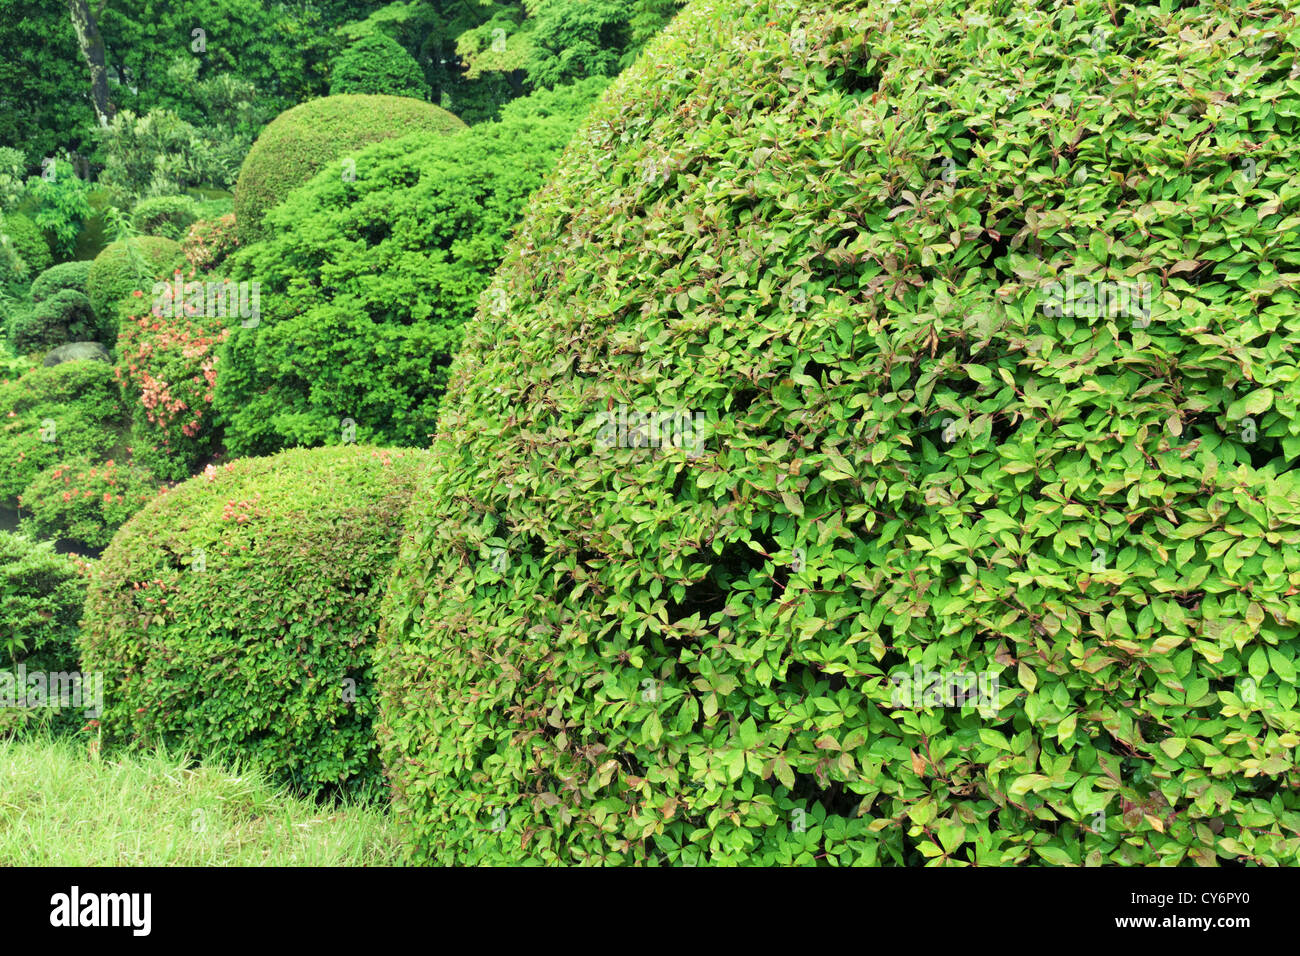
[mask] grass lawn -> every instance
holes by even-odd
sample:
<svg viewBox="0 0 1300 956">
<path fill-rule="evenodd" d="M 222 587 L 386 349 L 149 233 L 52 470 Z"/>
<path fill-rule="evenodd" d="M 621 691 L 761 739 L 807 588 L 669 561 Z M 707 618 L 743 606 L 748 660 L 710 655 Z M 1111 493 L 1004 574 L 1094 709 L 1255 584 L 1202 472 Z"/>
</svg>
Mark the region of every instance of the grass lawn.
<svg viewBox="0 0 1300 956">
<path fill-rule="evenodd" d="M 395 825 L 382 807 L 362 805 L 320 806 L 285 793 L 255 775 L 213 766 L 187 767 L 184 760 L 161 753 L 102 758 L 86 752 L 85 745 L 57 739 L 0 740 L 0 866 L 301 865 L 397 865 L 402 860 Z"/>
</svg>

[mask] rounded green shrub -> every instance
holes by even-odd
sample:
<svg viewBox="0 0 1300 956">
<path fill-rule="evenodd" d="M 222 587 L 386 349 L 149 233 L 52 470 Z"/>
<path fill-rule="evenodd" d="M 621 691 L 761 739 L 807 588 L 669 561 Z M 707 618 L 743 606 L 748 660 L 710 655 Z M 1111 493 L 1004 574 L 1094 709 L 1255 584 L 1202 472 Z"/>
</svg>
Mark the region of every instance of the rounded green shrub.
<svg viewBox="0 0 1300 956">
<path fill-rule="evenodd" d="M 97 319 L 88 297 L 76 289 L 64 288 L 12 315 L 8 324 L 9 340 L 18 354 L 27 354 L 36 350 L 44 351 L 70 342 L 107 340 L 111 343 L 114 336 Z"/>
<path fill-rule="evenodd" d="M 87 294 L 89 286 L 89 275 L 93 260 L 75 260 L 54 265 L 38 275 L 31 284 L 30 293 L 32 301 L 38 303 L 65 289 Z"/>
<path fill-rule="evenodd" d="M 377 635 L 380 602 L 399 541 L 403 517 L 425 452 L 347 446 L 329 449 L 301 450 L 214 467 L 156 498 L 120 530 L 102 557 L 87 600 L 82 647 L 85 668 L 105 673 L 104 732 L 113 740 L 172 743 L 201 756 L 228 752 L 302 788 L 366 784 L 378 778 L 378 760 L 370 722 L 376 704 L 370 656 Z"/>
<path fill-rule="evenodd" d="M 310 180 L 321 168 L 333 163 L 341 180 L 363 172 L 337 161 L 371 143 L 416 132 L 449 133 L 466 128 L 460 120 L 442 108 L 412 98 L 376 95 L 348 94 L 311 100 L 287 110 L 266 126 L 244 160 L 235 189 L 234 206 L 237 233 L 241 243 L 253 242 L 265 235 L 262 220 L 266 212 L 283 201 L 294 188 Z"/>
<path fill-rule="evenodd" d="M 243 251 L 229 266 L 235 279 L 261 282 L 262 314 L 256 327 L 232 326 L 217 380 L 216 411 L 224 423 L 227 448 L 236 455 L 261 454 L 294 445 L 336 444 L 345 439 L 341 423 L 352 420 L 358 441 L 425 447 L 433 430 L 449 361 L 529 196 L 542 182 L 604 83 L 597 81 L 528 96 L 507 105 L 499 122 L 483 123 L 454 136 L 426 132 L 370 147 L 357 155 L 357 181 L 345 182 L 333 173 L 322 173 L 269 216 L 271 237 Z"/>
<path fill-rule="evenodd" d="M 383 33 L 373 32 L 353 41 L 332 63 L 330 78 L 330 95 L 349 94 L 381 94 L 428 99 L 430 88 L 417 61 L 398 43 Z"/>
<path fill-rule="evenodd" d="M 19 497 L 24 531 L 39 539 L 71 541 L 86 549 L 99 550 L 108 545 L 117 529 L 158 493 L 159 483 L 152 473 L 132 461 L 120 466 L 112 459 L 97 462 L 83 459 L 64 462 L 37 475 Z"/>
<path fill-rule="evenodd" d="M 135 205 L 131 213 L 131 224 L 137 232 L 146 236 L 159 236 L 178 241 L 184 238 L 190 225 L 198 219 L 198 204 L 193 198 L 183 195 L 147 197 Z"/>
<path fill-rule="evenodd" d="M 81 360 L 32 369 L 16 379 L 0 383 L 0 499 L 11 498 L 22 492 L 42 470 L 57 465 L 60 461 L 86 458 L 99 461 L 109 457 L 121 442 L 129 424 L 112 366 L 101 361 Z"/>
<path fill-rule="evenodd" d="M 27 216 L 17 213 L 9 213 L 0 218 L 0 234 L 7 238 L 9 244 L 25 266 L 27 277 L 34 277 L 50 267 L 54 261 L 49 247 L 37 225 Z"/>
<path fill-rule="evenodd" d="M 76 646 L 86 590 L 88 564 L 85 560 L 56 553 L 48 542 L 35 541 L 23 535 L 0 531 L 0 736 L 39 726 L 57 729 L 72 729 L 83 724 L 87 716 L 83 709 L 59 708 L 48 710 L 18 705 L 48 703 L 49 693 L 71 688 L 64 678 L 79 669 Z M 36 687 L 47 696 L 44 701 L 33 698 Z"/>
<path fill-rule="evenodd" d="M 146 236 L 116 241 L 96 255 L 88 276 L 88 295 L 96 315 L 106 322 L 116 318 L 116 305 L 135 291 L 148 291 L 158 277 L 167 275 L 183 261 L 179 245 L 175 240 L 163 237 Z"/>
<path fill-rule="evenodd" d="M 1296 23 L 1258 6 L 1248 32 L 1227 9 L 1194 4 L 1052 7 L 1015 0 L 990 17 L 961 2 L 918 5 L 717 0 L 692 4 L 598 105 L 529 211 L 452 368 L 430 467 L 390 590 L 380 654 L 382 756 L 419 860 L 514 863 L 985 864 L 1276 864 L 1296 861 L 1300 548 L 1300 324 L 1300 194 L 1295 111 L 1281 110 L 1296 62 Z"/>
</svg>

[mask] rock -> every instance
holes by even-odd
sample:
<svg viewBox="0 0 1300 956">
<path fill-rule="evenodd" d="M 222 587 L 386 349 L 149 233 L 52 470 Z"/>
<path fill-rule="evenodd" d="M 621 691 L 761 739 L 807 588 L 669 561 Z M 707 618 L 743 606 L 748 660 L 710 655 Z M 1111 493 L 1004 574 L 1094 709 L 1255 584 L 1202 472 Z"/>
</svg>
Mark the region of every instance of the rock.
<svg viewBox="0 0 1300 956">
<path fill-rule="evenodd" d="M 101 344 L 94 342 L 73 342 L 61 346 L 51 351 L 45 356 L 43 365 L 48 368 L 68 361 L 85 360 L 101 361 L 107 363 L 112 361 L 109 351 Z"/>
</svg>

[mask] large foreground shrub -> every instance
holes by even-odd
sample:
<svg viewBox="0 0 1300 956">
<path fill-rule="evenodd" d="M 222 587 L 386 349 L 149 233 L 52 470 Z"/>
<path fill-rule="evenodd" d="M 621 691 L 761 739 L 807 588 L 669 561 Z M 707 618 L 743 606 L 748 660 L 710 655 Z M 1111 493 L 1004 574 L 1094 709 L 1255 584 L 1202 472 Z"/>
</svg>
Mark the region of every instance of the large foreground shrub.
<svg viewBox="0 0 1300 956">
<path fill-rule="evenodd" d="M 604 83 L 592 80 L 570 88 L 536 94 L 507 105 L 500 122 L 482 124 L 451 137 L 429 132 L 382 144 L 357 155 L 357 181 L 345 182 L 336 173 L 323 173 L 269 217 L 271 238 L 251 247 L 230 265 L 236 279 L 261 282 L 262 315 L 256 327 L 232 327 L 218 382 L 216 408 L 224 421 L 227 446 L 235 454 L 264 453 L 288 446 L 344 441 L 343 421 L 354 422 L 358 440 L 424 447 L 433 431 L 446 371 L 464 325 L 498 263 L 525 201 L 541 183 Z"/>
<path fill-rule="evenodd" d="M 384 759 L 421 860 L 505 862 L 1139 864 L 1296 861 L 1300 551 L 1298 300 L 1300 165 L 1295 111 L 1280 109 L 1296 65 L 1297 25 L 1266 4 L 1047 8 L 1035 3 L 902 5 L 719 0 L 691 6 L 599 105 L 526 218 L 457 361 L 442 408 L 431 485 L 416 497 L 413 533 L 392 586 L 381 658 Z"/>
<path fill-rule="evenodd" d="M 106 673 L 104 729 L 111 738 L 169 742 L 203 756 L 228 751 L 304 787 L 363 782 L 377 777 L 378 765 L 370 723 L 375 703 L 370 656 L 377 632 L 379 608 L 416 471 L 425 453 L 350 446 L 240 460 L 205 472 L 154 500 L 121 529 L 102 558 L 87 601 L 83 642 L 84 667 Z"/>
<path fill-rule="evenodd" d="M 306 102 L 286 111 L 265 127 L 245 158 L 234 193 L 237 234 L 244 244 L 264 237 L 262 219 L 266 212 L 283 201 L 294 188 L 310 180 L 319 169 L 372 143 L 418 131 L 449 133 L 466 127 L 459 119 L 445 110 L 420 100 L 403 97 L 358 94 L 327 97 Z M 343 168 L 343 163 L 335 163 L 340 180 L 354 171 Z"/>
</svg>

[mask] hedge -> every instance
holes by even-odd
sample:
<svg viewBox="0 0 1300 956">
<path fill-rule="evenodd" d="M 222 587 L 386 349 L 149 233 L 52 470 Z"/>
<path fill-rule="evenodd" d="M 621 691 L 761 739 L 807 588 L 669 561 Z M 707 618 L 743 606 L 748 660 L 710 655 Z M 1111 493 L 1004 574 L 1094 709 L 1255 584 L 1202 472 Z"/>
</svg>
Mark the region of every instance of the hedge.
<svg viewBox="0 0 1300 956">
<path fill-rule="evenodd" d="M 1293 91 L 1299 25 L 1265 3 L 1052 7 L 1015 0 L 990 17 L 967 3 L 889 4 L 716 0 L 692 4 L 605 96 L 530 209 L 453 366 L 432 459 L 390 595 L 381 650 L 383 757 L 419 862 L 1004 865 L 1294 863 L 1300 849 L 1296 754 L 1300 552 L 1300 368 L 1300 159 Z"/>
<path fill-rule="evenodd" d="M 375 704 L 370 656 L 377 630 L 380 603 L 423 452 L 349 446 L 329 449 L 293 450 L 273 457 L 242 459 L 207 471 L 155 499 L 121 529 L 102 557 L 87 600 L 82 644 L 84 667 L 105 673 L 104 733 L 111 742 L 169 743 L 200 756 L 231 755 L 305 789 L 341 786 L 362 788 L 378 780 L 379 767 L 370 723 Z"/>
<path fill-rule="evenodd" d="M 265 236 L 262 220 L 267 211 L 284 200 L 292 189 L 308 181 L 327 164 L 337 169 L 340 180 L 353 171 L 339 161 L 369 144 L 415 132 L 452 133 L 466 126 L 452 114 L 432 104 L 405 97 L 351 94 L 314 99 L 287 110 L 266 126 L 244 160 L 234 192 L 234 209 L 239 242 L 249 243 Z"/>
</svg>

